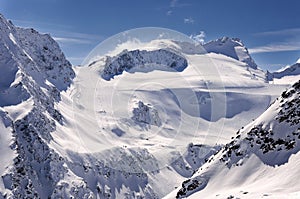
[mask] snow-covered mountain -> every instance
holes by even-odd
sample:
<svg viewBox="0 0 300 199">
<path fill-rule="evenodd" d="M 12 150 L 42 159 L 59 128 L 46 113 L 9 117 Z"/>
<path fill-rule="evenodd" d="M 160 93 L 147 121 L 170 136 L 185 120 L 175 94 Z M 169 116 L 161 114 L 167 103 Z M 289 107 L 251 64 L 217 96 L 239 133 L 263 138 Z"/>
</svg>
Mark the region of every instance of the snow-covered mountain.
<svg viewBox="0 0 300 199">
<path fill-rule="evenodd" d="M 175 197 L 180 188 L 180 182 L 197 175 L 212 155 L 227 147 L 226 151 L 245 138 L 241 136 L 228 145 L 237 130 L 262 114 L 287 86 L 267 84 L 265 80 L 265 72 L 257 68 L 246 49 L 239 40 L 226 39 L 220 44 L 211 42 L 202 47 L 191 43 L 161 39 L 135 45 L 119 45 L 112 51 L 81 67 L 74 67 L 66 60 L 57 43 L 48 34 L 41 34 L 32 29 L 25 29 L 16 27 L 1 15 L 0 20 L 0 143 L 2 164 L 0 162 L 0 198 L 163 198 L 176 189 Z M 282 110 L 294 110 L 290 104 L 295 102 L 299 104 L 295 96 L 299 94 L 296 86 L 294 91 L 288 90 L 284 95 Z M 282 120 L 297 121 L 291 117 L 281 114 Z M 290 130 L 283 139 L 293 139 Z M 278 125 L 274 125 L 274 139 L 280 140 L 275 133 Z M 259 149 L 255 146 L 248 151 Z M 294 153 L 297 146 L 289 152 Z M 228 157 L 223 160 L 229 162 Z"/>
<path fill-rule="evenodd" d="M 115 186 L 109 183 L 110 191 L 120 198 L 124 197 L 124 193 L 131 193 L 131 197 L 135 198 L 138 194 L 144 197 L 148 196 L 162 198 L 178 186 L 177 182 L 191 176 L 204 163 L 206 159 L 219 150 L 222 145 L 227 143 L 237 129 L 259 116 L 280 93 L 285 87 L 267 84 L 265 80 L 265 72 L 251 67 L 245 63 L 222 54 L 210 53 L 206 54 L 200 51 L 187 50 L 187 43 L 161 40 L 143 44 L 139 43 L 137 48 L 133 47 L 121 50 L 112 56 L 106 56 L 93 61 L 85 67 L 76 68 L 75 86 L 69 92 L 65 94 L 60 106 L 65 107 L 69 104 L 67 99 L 72 97 L 75 115 L 68 115 L 79 122 L 77 133 L 80 141 L 70 137 L 70 141 L 58 141 L 58 145 L 63 145 L 74 151 L 71 144 L 83 145 L 86 153 L 96 155 L 111 168 L 128 173 L 143 173 L 147 180 L 143 180 L 147 189 L 143 189 L 137 192 L 130 187 L 125 188 L 117 194 Z M 177 60 L 175 66 L 180 66 L 181 70 L 172 69 L 172 63 Z M 70 131 L 74 128 L 75 124 L 70 124 L 65 126 Z M 68 136 L 65 132 L 60 131 L 56 136 Z M 128 167 L 134 159 L 136 164 L 134 167 Z M 98 184 L 103 185 L 103 181 L 97 180 Z M 129 184 L 136 183 L 131 181 L 125 181 Z M 126 154 L 126 158 L 122 158 L 122 154 Z M 126 183 L 119 180 L 121 184 Z M 95 169 L 91 165 L 91 170 Z"/>
<path fill-rule="evenodd" d="M 61 100 L 60 92 L 66 90 L 70 85 L 75 74 L 70 63 L 66 60 L 57 43 L 48 35 L 40 34 L 32 29 L 24 29 L 15 27 L 13 24 L 0 15 L 0 47 L 1 57 L 0 66 L 1 70 L 0 99 L 0 115 L 1 159 L 5 161 L 1 162 L 0 198 L 34 198 L 38 197 L 45 198 L 52 195 L 54 197 L 62 191 L 64 176 L 68 175 L 71 176 L 66 168 L 64 158 L 49 146 L 50 143 L 53 139 L 51 132 L 55 131 L 57 124 L 64 124 L 64 117 L 54 104 Z M 76 182 L 69 181 L 70 189 L 79 186 Z"/>
<path fill-rule="evenodd" d="M 280 70 L 273 72 L 271 72 L 267 71 L 266 75 L 267 81 L 272 81 L 276 83 L 285 83 L 289 84 L 293 83 L 299 79 L 300 77 L 300 63 L 296 63 L 294 64 L 286 67 Z"/>
<path fill-rule="evenodd" d="M 211 52 L 218 53 L 229 56 L 230 57 L 245 63 L 250 67 L 254 69 L 258 69 L 256 64 L 250 55 L 247 48 L 244 45 L 241 40 L 237 38 L 232 38 L 224 37 L 210 42 L 204 44 L 204 48 L 207 52 Z"/>
<path fill-rule="evenodd" d="M 169 195 L 169 198 L 184 198 L 190 196 L 190 198 L 236 198 L 257 198 L 261 197 L 282 198 L 299 198 L 300 192 L 298 187 L 299 181 L 299 171 L 300 161 L 299 157 L 300 143 L 300 80 L 289 89 L 283 92 L 262 115 L 248 125 L 237 131 L 236 136 L 232 137 L 232 141 L 227 144 L 223 147 L 214 155 L 207 159 L 207 162 L 199 168 L 197 172 L 190 178 L 184 181 L 181 186 L 173 193 Z"/>
</svg>

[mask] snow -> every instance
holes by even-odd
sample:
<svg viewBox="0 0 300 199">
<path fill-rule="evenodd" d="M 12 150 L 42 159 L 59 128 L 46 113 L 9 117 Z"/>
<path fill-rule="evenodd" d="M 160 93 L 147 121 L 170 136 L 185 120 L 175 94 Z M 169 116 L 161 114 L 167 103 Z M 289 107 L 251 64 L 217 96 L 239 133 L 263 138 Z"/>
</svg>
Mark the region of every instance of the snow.
<svg viewBox="0 0 300 199">
<path fill-rule="evenodd" d="M 292 84 L 299 79 L 300 71 L 300 64 L 298 63 L 296 63 L 290 66 L 287 66 L 284 68 L 278 71 L 270 73 L 271 72 L 267 72 L 267 80 L 274 83 L 279 84 Z"/>
<path fill-rule="evenodd" d="M 8 170 L 10 166 L 13 162 L 13 158 L 15 157 L 15 154 L 13 150 L 11 150 L 10 145 L 12 142 L 11 127 L 8 125 L 10 125 L 10 121 L 9 120 L 1 108 L 0 111 L 0 116 L 1 114 L 0 123 L 0 150 L 1 152 L 0 156 L 1 160 L 0 169 L 0 175 L 3 176 L 5 175 Z M 5 179 L 1 178 L 0 181 L 0 192 L 4 193 L 6 192 L 5 187 L 5 183 L 6 185 Z"/>
<path fill-rule="evenodd" d="M 271 167 L 264 164 L 254 154 L 240 166 L 235 166 L 230 169 L 226 168 L 222 168 L 222 170 L 214 171 L 219 173 L 218 175 L 212 178 L 205 189 L 192 195 L 188 198 L 194 199 L 201 198 L 226 198 L 231 195 L 237 198 L 295 198 L 293 199 L 299 198 L 299 189 L 297 189 L 297 184 L 295 179 L 299 179 L 299 168 L 300 164 L 299 157 L 300 159 L 299 153 L 290 157 L 289 163 L 279 167 Z M 175 198 L 171 195 L 164 198 Z"/>
<path fill-rule="evenodd" d="M 298 198 L 299 196 L 299 190 L 298 190 L 294 179 L 298 179 L 300 176 L 297 167 L 300 167 L 299 154 L 297 154 L 290 158 L 289 164 L 278 167 L 272 167 L 265 165 L 254 155 L 250 157 L 240 166 L 234 167 L 230 169 L 225 168 L 221 171 L 217 171 L 220 175 L 212 179 L 213 182 L 206 187 L 202 193 L 202 191 L 192 195 L 188 198 L 225 198 L 231 195 L 237 198 Z M 221 187 L 218 182 L 223 182 Z"/>
<path fill-rule="evenodd" d="M 17 28 L 0 16 L 0 52 L 2 56 L 0 62 L 0 145 L 2 161 L 0 165 L 0 199 L 5 193 L 9 197 L 34 198 L 38 196 L 45 198 L 92 198 L 174 198 L 179 190 L 188 189 L 190 198 L 227 197 L 231 195 L 242 198 L 273 197 L 295 197 L 299 195 L 298 182 L 293 177 L 299 178 L 299 143 L 295 140 L 298 117 L 289 113 L 297 108 L 298 94 L 290 88 L 278 97 L 287 86 L 285 81 L 291 81 L 285 72 L 280 80 L 285 82 L 267 84 L 265 72 L 257 68 L 246 48 L 239 39 L 223 38 L 201 46 L 187 41 L 176 41 L 164 38 L 147 41 L 132 39 L 116 44 L 98 54 L 91 53 L 82 67 L 72 67 L 65 58 L 58 45 L 49 35 L 39 33 L 32 29 Z M 263 139 L 265 131 L 274 131 L 272 139 L 278 141 L 277 150 L 285 144 L 290 149 L 279 153 L 273 151 L 266 154 L 259 149 L 260 145 L 251 148 L 246 138 Z M 235 150 L 230 158 L 229 149 Z M 286 139 L 283 145 L 279 139 Z M 236 155 L 243 152 L 242 157 Z M 257 137 L 250 137 L 256 133 Z M 276 102 L 269 106 L 277 98 Z M 238 128 L 240 133 L 236 135 Z"/>
<path fill-rule="evenodd" d="M 201 184 L 190 190 L 184 189 L 186 182 L 175 191 L 164 198 L 174 198 L 176 195 L 191 198 L 222 198 L 232 196 L 232 197 L 253 198 L 264 197 L 281 198 L 298 198 L 299 194 L 298 184 L 299 174 L 299 149 L 300 151 L 299 142 L 299 115 L 297 115 L 299 108 L 300 81 L 298 81 L 293 87 L 284 92 L 263 114 L 244 128 L 240 129 L 235 138 L 214 156 L 210 157 L 208 161 L 190 178 L 190 180 L 198 178 L 208 181 L 205 187 Z M 270 148 L 266 147 L 271 142 Z M 267 137 L 270 141 L 265 141 Z"/>
<path fill-rule="evenodd" d="M 241 40 L 237 38 L 233 38 L 223 37 L 223 38 L 212 41 L 209 42 L 203 45 L 204 49 L 208 52 L 210 52 L 219 53 L 230 57 L 245 63 L 250 67 L 254 69 L 258 69 L 256 64 L 250 55 L 247 49 L 241 41 Z"/>
<path fill-rule="evenodd" d="M 32 99 L 33 98 L 31 98 L 26 101 L 23 102 L 16 105 L 10 106 L 6 106 L 5 105 L 4 110 L 8 112 L 9 117 L 14 121 L 20 120 L 21 119 L 25 117 L 33 108 L 34 103 Z"/>
<path fill-rule="evenodd" d="M 291 85 L 293 84 L 300 79 L 300 75 L 295 75 L 291 76 L 285 76 L 281 78 L 274 78 L 273 81 L 269 82 L 272 84 L 287 85 Z"/>
<path fill-rule="evenodd" d="M 209 120 L 217 121 L 224 117 L 229 119 L 250 108 L 246 106 L 238 110 L 230 109 L 226 117 L 226 108 L 227 104 L 221 104 L 225 99 L 226 95 L 222 89 L 222 82 L 226 82 L 225 87 L 231 88 L 233 93 L 227 90 L 227 97 L 234 96 L 238 96 L 237 92 L 244 93 L 244 87 L 252 86 L 257 89 L 265 89 L 266 85 L 262 77 L 263 73 L 259 71 L 255 71 L 256 77 L 244 65 L 239 62 L 221 55 L 211 54 L 209 58 L 203 55 L 186 55 L 191 65 L 180 73 L 157 70 L 150 72 L 123 73 L 121 76 L 107 82 L 97 75 L 98 71 L 101 66 L 94 65 L 86 68 L 80 68 L 76 82 L 80 82 L 77 96 L 83 97 L 75 100 L 75 108 L 80 110 L 74 112 L 79 112 L 80 121 L 85 122 L 84 118 L 80 116 L 82 112 L 91 111 L 82 115 L 91 115 L 89 128 L 88 132 L 95 132 L 92 128 L 99 129 L 108 128 L 108 132 L 117 125 L 123 132 L 133 131 L 130 121 L 132 109 L 128 109 L 133 106 L 132 99 L 136 98 L 159 107 L 158 112 L 166 113 L 165 124 L 167 125 L 162 134 L 169 137 L 174 133 L 174 128 L 177 124 L 186 125 L 181 128 L 185 131 L 185 127 L 190 129 L 200 122 L 207 126 L 207 124 L 204 120 L 211 121 Z M 216 65 L 223 70 L 221 77 L 216 77 L 215 82 L 212 81 L 207 84 L 204 80 L 211 74 L 203 74 L 204 78 L 199 76 L 196 66 L 200 68 L 203 62 L 203 66 L 211 61 L 211 59 L 215 62 L 212 66 Z M 215 106 L 222 105 L 224 110 L 225 115 L 212 115 L 210 111 L 205 109 L 205 103 Z M 264 104 L 264 109 L 268 106 L 273 94 L 271 94 L 271 98 L 267 96 L 264 99 L 266 103 L 258 102 L 255 104 Z M 242 95 L 246 104 L 256 100 L 254 96 L 252 99 L 247 99 L 246 95 Z M 97 121 L 94 127 L 90 126 L 94 116 L 96 116 Z M 232 106 L 236 103 L 233 99 L 228 101 L 228 106 Z M 233 74 L 241 79 L 238 81 L 233 81 Z M 196 119 L 201 111 L 202 118 Z M 202 100 L 199 108 L 198 97 Z M 202 73 L 211 73 L 211 69 Z M 186 96 L 190 96 L 189 101 L 186 101 Z M 240 63 L 241 68 L 235 66 Z M 153 127 L 154 133 L 158 130 Z M 207 130 L 204 126 L 203 133 Z M 125 132 L 123 139 L 127 137 Z M 141 133 L 129 133 L 138 135 Z M 76 105 L 76 101 L 81 103 Z M 170 104 L 167 109 L 166 104 Z M 105 133 L 105 137 L 110 135 Z M 100 133 L 98 136 L 103 138 Z M 107 138 L 108 141 L 113 138 Z M 115 143 L 115 145 L 124 145 Z M 92 147 L 92 144 L 86 144 Z M 173 100 L 177 98 L 177 102 Z M 132 138 L 131 134 L 128 138 Z M 219 64 L 222 61 L 223 65 Z M 87 137 L 85 132 L 85 136 L 80 137 Z M 109 92 L 113 90 L 113 93 Z M 181 145 L 186 146 L 186 144 Z"/>
<path fill-rule="evenodd" d="M 16 40 L 12 33 L 9 33 L 9 37 L 15 45 L 17 45 Z"/>
<path fill-rule="evenodd" d="M 289 68 L 291 65 L 287 65 L 281 68 L 274 72 L 282 72 Z"/>
<path fill-rule="evenodd" d="M 206 54 L 193 54 L 189 50 L 188 54 L 182 53 L 189 65 L 181 72 L 170 71 L 155 67 L 150 70 L 137 70 L 133 73 L 125 71 L 112 79 L 103 79 L 100 74 L 105 65 L 105 60 L 96 61 L 84 67 L 77 67 L 74 83 L 66 93 L 62 93 L 62 99 L 57 106 L 61 110 L 66 122 L 64 126 L 58 126 L 56 131 L 52 134 L 56 142 L 51 145 L 67 157 L 66 151 L 71 151 L 82 154 L 93 154 L 108 164 L 110 168 L 127 172 L 135 172 L 141 169 L 146 173 L 148 179 L 147 183 L 158 196 L 162 197 L 172 191 L 184 177 L 191 175 L 196 168 L 190 160 L 182 157 L 191 141 L 195 143 L 207 144 L 208 148 L 227 143 L 236 130 L 260 115 L 286 86 L 276 85 L 271 85 L 265 82 L 265 75 L 263 71 L 249 67 L 245 63 L 221 54 L 210 53 Z M 139 101 L 156 109 L 162 125 L 149 125 L 144 121 L 151 121 L 146 119 L 147 111 L 140 114 L 144 116 L 139 119 L 144 125 L 137 123 L 134 116 L 135 108 L 139 107 Z M 128 168 L 129 160 L 136 157 L 131 153 L 141 153 L 144 150 L 150 157 L 142 161 L 141 166 Z M 164 45 L 162 40 L 151 43 L 158 43 L 162 46 L 168 46 L 167 50 L 179 51 L 180 43 L 169 41 Z M 162 183 L 166 184 L 163 190 L 159 188 Z M 145 49 L 139 43 L 138 48 Z M 125 158 L 121 158 L 122 154 L 127 154 Z M 74 109 L 73 115 L 69 110 Z M 155 49 L 148 49 L 149 53 Z M 170 46 L 176 46 L 172 50 Z"/>
</svg>

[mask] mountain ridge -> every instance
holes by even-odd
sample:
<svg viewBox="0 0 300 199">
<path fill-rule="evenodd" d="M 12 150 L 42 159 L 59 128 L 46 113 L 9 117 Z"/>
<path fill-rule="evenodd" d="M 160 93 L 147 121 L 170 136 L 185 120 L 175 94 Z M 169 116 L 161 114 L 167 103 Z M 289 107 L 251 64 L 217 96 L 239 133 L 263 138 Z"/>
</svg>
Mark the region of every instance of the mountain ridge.
<svg viewBox="0 0 300 199">
<path fill-rule="evenodd" d="M 275 79 L 280 79 L 287 76 L 295 76 L 300 75 L 300 63 L 296 63 L 290 66 L 286 67 L 283 69 L 279 71 L 271 72 L 267 71 L 266 73 L 266 77 L 267 81 L 273 81 Z"/>
<path fill-rule="evenodd" d="M 42 35 L 32 29 L 28 29 L 16 28 L 1 15 L 0 18 L 1 39 L 0 40 L 1 52 L 8 56 L 1 60 L 1 68 L 6 69 L 13 66 L 13 70 L 6 70 L 6 73 L 1 73 L 3 79 L 9 78 L 9 83 L 2 87 L 0 98 L 12 98 L 27 95 L 14 103 L 1 104 L 1 113 L 5 126 L 5 131 L 9 137 L 10 142 L 6 143 L 6 147 L 13 151 L 14 155 L 10 158 L 11 165 L 5 165 L 6 169 L 1 174 L 1 197 L 10 198 L 18 197 L 23 198 L 31 198 L 38 197 L 45 198 L 49 196 L 52 191 L 55 196 L 56 186 L 66 173 L 65 171 L 64 160 L 58 153 L 48 146 L 52 139 L 51 133 L 56 129 L 56 124 L 63 124 L 63 117 L 60 112 L 56 108 L 54 104 L 60 100 L 60 91 L 67 89 L 75 75 L 70 63 L 66 60 L 57 43 L 48 35 Z M 11 92 L 16 88 L 21 87 L 20 92 Z M 74 180 L 73 189 L 77 186 Z"/>
</svg>

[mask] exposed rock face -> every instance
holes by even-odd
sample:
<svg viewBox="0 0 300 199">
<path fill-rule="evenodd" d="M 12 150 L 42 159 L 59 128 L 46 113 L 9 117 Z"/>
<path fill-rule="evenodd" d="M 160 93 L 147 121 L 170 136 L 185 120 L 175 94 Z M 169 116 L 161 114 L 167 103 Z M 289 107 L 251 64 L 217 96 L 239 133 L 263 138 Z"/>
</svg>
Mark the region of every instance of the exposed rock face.
<svg viewBox="0 0 300 199">
<path fill-rule="evenodd" d="M 157 126 L 161 126 L 162 124 L 162 123 L 157 110 L 152 107 L 148 106 L 150 105 L 146 105 L 141 101 L 138 102 L 138 107 L 133 109 L 133 115 L 132 119 L 137 122 L 140 123 L 148 124 Z"/>
<path fill-rule="evenodd" d="M 185 69 L 188 64 L 186 59 L 182 56 L 168 50 L 164 49 L 157 50 L 150 51 L 142 50 L 138 50 L 128 51 L 126 50 L 114 57 L 107 57 L 106 64 L 101 74 L 102 78 L 109 80 L 113 78 L 114 76 L 122 74 L 125 71 L 143 70 L 150 71 L 157 67 L 167 70 L 181 71 Z"/>
</svg>

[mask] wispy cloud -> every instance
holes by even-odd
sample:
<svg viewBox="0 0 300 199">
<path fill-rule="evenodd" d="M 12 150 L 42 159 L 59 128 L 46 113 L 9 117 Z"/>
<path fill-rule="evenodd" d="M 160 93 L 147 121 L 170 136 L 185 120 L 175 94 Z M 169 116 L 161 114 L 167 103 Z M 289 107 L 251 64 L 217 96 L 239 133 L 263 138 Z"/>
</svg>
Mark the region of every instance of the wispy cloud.
<svg viewBox="0 0 300 199">
<path fill-rule="evenodd" d="M 52 38 L 58 42 L 66 43 L 79 44 L 90 44 L 91 42 L 90 40 L 84 39 L 69 38 L 63 37 L 54 37 Z"/>
<path fill-rule="evenodd" d="M 28 27 L 37 29 L 39 32 L 44 33 L 50 33 L 51 36 L 58 42 L 63 45 L 78 44 L 96 44 L 104 39 L 104 37 L 99 35 L 70 31 L 71 27 L 67 25 L 60 24 L 56 24 L 44 22 L 32 21 L 13 19 L 12 21 L 18 26 L 26 28 L 28 28 Z"/>
<path fill-rule="evenodd" d="M 82 33 L 67 31 L 60 31 L 54 30 L 50 32 L 52 33 L 51 34 L 55 40 L 61 44 L 67 45 L 74 44 L 93 44 L 95 45 L 104 39 L 104 37 L 102 36 L 97 35 L 93 34 Z"/>
<path fill-rule="evenodd" d="M 51 23 L 47 22 L 35 21 L 26 20 L 16 19 L 10 19 L 13 23 L 14 24 L 18 26 L 26 28 L 39 27 L 47 26 L 48 27 L 65 28 L 70 28 L 70 26 L 58 24 Z"/>
<path fill-rule="evenodd" d="M 102 41 L 105 38 L 102 36 L 91 34 L 82 33 L 67 31 L 48 30 L 47 32 L 50 32 L 50 34 L 53 38 L 55 40 L 60 44 L 63 45 L 95 45 Z"/>
<path fill-rule="evenodd" d="M 204 44 L 204 40 L 206 36 L 205 32 L 204 31 L 200 31 L 199 34 L 191 35 L 190 38 L 194 40 L 198 43 L 200 44 Z"/>
<path fill-rule="evenodd" d="M 100 35 L 78 32 L 74 32 L 72 27 L 68 25 L 60 24 L 55 24 L 47 22 L 29 21 L 25 20 L 21 20 L 11 19 L 14 24 L 20 27 L 27 28 L 32 28 L 36 29 L 39 33 L 47 33 L 51 35 L 53 39 L 57 41 L 67 55 L 67 59 L 73 64 L 76 65 L 81 64 L 89 50 L 86 50 L 91 48 L 99 43 L 105 39 L 105 37 Z M 79 45 L 82 53 L 79 55 L 75 52 Z M 74 49 L 74 52 L 69 49 Z"/>
<path fill-rule="evenodd" d="M 166 15 L 170 16 L 171 15 L 173 14 L 174 10 L 174 9 L 179 8 L 190 6 L 193 4 L 187 3 L 183 3 L 182 1 L 178 0 L 171 0 L 168 7 L 168 12 L 167 10 Z"/>
<path fill-rule="evenodd" d="M 300 50 L 300 28 L 294 28 L 290 29 L 286 29 L 271 31 L 262 32 L 258 33 L 255 33 L 254 36 L 263 37 L 267 39 L 270 37 L 274 40 L 275 37 L 277 41 L 278 42 L 273 42 L 266 45 L 254 47 L 249 49 L 249 52 L 253 54 L 260 53 L 277 52 L 292 51 L 296 51 Z"/>
<path fill-rule="evenodd" d="M 172 15 L 173 12 L 174 11 L 170 10 L 166 12 L 167 17 L 168 16 Z"/>
<path fill-rule="evenodd" d="M 260 46 L 252 48 L 249 49 L 249 52 L 253 54 L 261 53 L 276 52 L 293 51 L 295 51 L 300 50 L 300 41 L 296 41 L 294 42 L 284 42 L 269 44 L 264 46 Z"/>
<path fill-rule="evenodd" d="M 192 18 L 190 17 L 188 18 L 184 18 L 184 23 L 187 24 L 192 24 L 196 21 Z"/>
<path fill-rule="evenodd" d="M 171 0 L 170 5 L 171 8 L 176 8 L 190 6 L 193 4 L 188 3 L 184 3 L 178 0 Z"/>
<path fill-rule="evenodd" d="M 179 0 L 171 0 L 170 5 L 170 7 L 175 7 L 178 1 Z"/>
<path fill-rule="evenodd" d="M 281 30 L 269 31 L 257 33 L 253 34 L 256 36 L 282 36 L 287 35 L 285 36 L 291 35 L 289 36 L 298 35 L 296 36 L 300 35 L 300 28 L 295 28 L 291 29 L 285 29 Z"/>
</svg>

